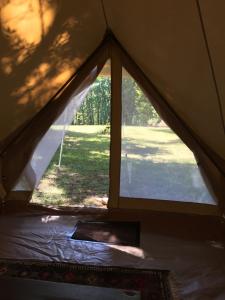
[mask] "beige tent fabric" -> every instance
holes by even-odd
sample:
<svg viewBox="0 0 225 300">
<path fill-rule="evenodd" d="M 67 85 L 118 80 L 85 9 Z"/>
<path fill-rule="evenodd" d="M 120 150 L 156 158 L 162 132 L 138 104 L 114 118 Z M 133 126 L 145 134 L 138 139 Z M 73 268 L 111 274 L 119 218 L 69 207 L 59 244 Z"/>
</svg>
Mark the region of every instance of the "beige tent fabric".
<svg viewBox="0 0 225 300">
<path fill-rule="evenodd" d="M 83 63 L 93 52 L 102 41 L 105 31 L 105 23 L 100 0 L 53 1 L 41 0 L 23 0 L 17 1 L 15 0 L 7 1 L 2 0 L 0 4 L 0 81 L 1 85 L 0 134 L 0 141 L 4 139 L 25 122 L 33 117 L 37 112 L 41 110 L 49 100 L 66 81 Z"/>
<path fill-rule="evenodd" d="M 21 128 L 40 113 L 56 92 L 84 62 L 97 47 L 100 43 L 106 30 L 110 29 L 125 49 L 150 81 L 154 84 L 166 101 L 178 116 L 203 143 L 210 149 L 215 157 L 224 164 L 225 154 L 224 110 L 225 106 L 224 57 L 223 53 L 224 45 L 221 37 L 224 33 L 223 1 L 171 0 L 131 0 L 103 0 L 53 1 L 41 0 L 1 1 L 0 12 L 1 27 L 0 36 L 0 80 L 1 84 L 0 137 L 0 149 L 4 149 L 4 141 L 14 143 L 7 160 L 2 152 L 3 178 L 9 191 L 17 176 L 13 169 L 17 158 L 16 153 L 17 142 L 13 140 Z M 29 159 L 30 152 L 24 154 L 24 161 Z M 224 178 L 221 178 L 221 187 Z M 224 193 L 222 188 L 219 193 Z"/>
<path fill-rule="evenodd" d="M 122 64 L 143 90 L 146 95 L 149 99 L 158 113 L 160 114 L 162 118 L 193 152 L 195 154 L 198 165 L 209 189 L 218 201 L 218 205 L 221 212 L 224 212 L 225 208 L 224 197 L 225 175 L 225 161 L 204 143 L 191 129 L 176 113 L 168 104 L 160 94 L 152 83 L 123 49 L 118 42 L 114 39 L 115 48 L 117 52 L 117 56 L 120 57 Z"/>
<path fill-rule="evenodd" d="M 225 8 L 225 2 L 222 0 L 211 1 L 209 0 L 199 1 L 203 19 L 204 26 L 209 47 L 209 50 L 212 61 L 215 74 L 215 78 L 217 83 L 221 105 L 221 109 L 223 117 L 223 121 L 225 122 L 225 78 L 224 74 L 225 66 L 225 20 L 224 16 Z M 225 144 L 225 138 L 224 141 Z"/>
<path fill-rule="evenodd" d="M 16 137 L 5 149 L 0 160 L 0 164 L 2 175 L 0 179 L 3 188 L 0 189 L 0 199 L 5 200 L 5 192 L 7 196 L 14 186 L 30 159 L 36 146 L 51 125 L 60 115 L 64 110 L 67 104 L 72 97 L 78 94 L 93 83 L 102 69 L 109 56 L 107 39 L 106 38 L 93 54 L 78 71 L 73 77 L 55 97 L 46 105 Z M 13 160 L 16 156 L 16 162 Z"/>
<path fill-rule="evenodd" d="M 96 78 L 97 74 L 92 78 L 87 77 L 83 83 L 79 78 L 79 74 L 84 74 L 81 78 L 85 78 L 89 72 L 97 62 L 100 71 L 109 54 L 108 47 L 110 44 L 115 50 L 115 54 L 121 58 L 122 63 L 137 81 L 149 97 L 157 110 L 168 123 L 171 127 L 195 153 L 202 169 L 205 173 L 212 189 L 219 200 L 220 208 L 224 210 L 223 199 L 223 193 L 222 188 L 224 185 L 224 180 L 223 171 L 225 167 L 224 161 L 219 158 L 214 152 L 205 145 L 179 118 L 167 104 L 161 96 L 154 88 L 151 83 L 138 67 L 127 55 L 113 37 L 109 37 L 109 42 L 106 38 L 103 44 L 90 59 L 91 65 L 87 62 L 88 68 L 80 69 L 84 72 L 78 73 L 58 98 L 50 103 L 46 108 L 42 110 L 26 129 L 22 133 L 7 149 L 3 158 L 3 165 L 4 185 L 8 193 L 23 169 L 37 143 L 48 128 L 59 112 L 63 110 L 68 101 L 68 97 L 73 90 L 77 92 Z M 17 162 L 15 165 L 12 158 L 18 150 Z M 116 156 L 115 161 L 118 160 Z"/>
<path fill-rule="evenodd" d="M 152 1 L 146 0 L 141 1 L 137 0 L 132 0 L 132 6 L 130 0 L 116 1 L 104 1 L 108 23 L 116 37 L 122 45 L 147 76 L 154 84 L 177 113 L 204 142 L 217 152 L 220 156 L 225 158 L 225 137 L 214 84 L 211 72 L 196 2 L 195 0 Z"/>
<path fill-rule="evenodd" d="M 100 1 L 83 0 L 73 1 L 51 1 L 41 0 L 27 1 L 2 1 L 0 12 L 1 23 L 0 40 L 0 74 L 2 103 L 0 113 L 0 142 L 25 122 L 30 119 L 45 105 L 58 89 L 95 49 L 100 42 L 106 29 L 106 23 L 123 46 L 182 119 L 212 148 L 221 156 L 225 158 L 225 137 L 218 102 L 207 53 L 196 1 L 192 0 L 155 1 L 149 0 Z M 225 98 L 223 83 L 223 42 L 222 35 L 225 22 L 222 14 L 224 6 L 223 0 L 215 1 L 199 1 L 201 9 L 218 82 L 224 115 Z M 102 2 L 106 13 L 105 21 Z"/>
</svg>

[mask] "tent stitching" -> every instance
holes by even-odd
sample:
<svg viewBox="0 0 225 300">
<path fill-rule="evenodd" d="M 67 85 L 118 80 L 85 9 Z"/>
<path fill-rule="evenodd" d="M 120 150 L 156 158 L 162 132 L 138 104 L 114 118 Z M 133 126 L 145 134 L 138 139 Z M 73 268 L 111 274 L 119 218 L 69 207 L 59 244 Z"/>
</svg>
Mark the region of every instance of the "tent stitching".
<svg viewBox="0 0 225 300">
<path fill-rule="evenodd" d="M 225 135 L 225 122 L 223 114 L 223 110 L 222 106 L 221 99 L 217 82 L 214 68 L 213 61 L 211 54 L 206 32 L 203 19 L 201 8 L 199 1 L 200 0 L 196 0 L 196 3 L 200 21 L 202 31 L 205 44 L 207 53 L 209 60 L 210 69 L 212 74 L 212 77 L 215 88 L 220 114 L 223 130 Z"/>
</svg>

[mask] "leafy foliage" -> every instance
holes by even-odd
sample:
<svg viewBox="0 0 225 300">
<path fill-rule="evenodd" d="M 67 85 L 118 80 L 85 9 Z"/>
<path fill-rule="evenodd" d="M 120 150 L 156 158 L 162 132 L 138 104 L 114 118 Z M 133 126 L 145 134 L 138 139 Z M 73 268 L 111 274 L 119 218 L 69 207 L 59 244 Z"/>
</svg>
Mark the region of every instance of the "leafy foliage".
<svg viewBox="0 0 225 300">
<path fill-rule="evenodd" d="M 111 89 L 110 79 L 107 77 L 98 77 L 93 85 L 79 111 L 75 117 L 75 124 L 80 125 L 104 125 L 110 123 L 110 104 L 111 94 L 110 87 Z"/>
<path fill-rule="evenodd" d="M 154 125 L 160 122 L 160 118 L 151 104 L 137 84 L 130 76 L 124 76 L 122 86 L 122 100 L 123 102 L 122 119 L 123 124 L 139 126 Z M 74 119 L 74 124 L 79 125 L 105 125 L 110 123 L 110 117 L 111 85 L 110 78 L 101 76 L 97 78 L 80 109 L 77 113 Z"/>
<path fill-rule="evenodd" d="M 152 105 L 142 91 L 136 82 L 132 77 L 128 76 L 123 76 L 122 87 L 122 103 L 123 107 L 122 112 L 122 123 L 128 125 L 142 126 L 151 125 L 155 125 L 160 122 L 160 118 Z"/>
</svg>

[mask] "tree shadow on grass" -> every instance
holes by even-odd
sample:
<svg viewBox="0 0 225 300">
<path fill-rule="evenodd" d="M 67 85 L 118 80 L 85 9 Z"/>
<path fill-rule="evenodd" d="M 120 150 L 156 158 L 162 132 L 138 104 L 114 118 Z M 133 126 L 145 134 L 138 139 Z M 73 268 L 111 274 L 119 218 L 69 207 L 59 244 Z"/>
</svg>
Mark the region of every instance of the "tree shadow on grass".
<svg viewBox="0 0 225 300">
<path fill-rule="evenodd" d="M 169 162 L 155 162 L 151 160 L 141 159 L 130 159 L 129 162 L 126 158 L 122 160 L 121 175 L 121 180 L 120 184 L 121 190 L 121 196 L 137 198 L 155 199 L 192 202 L 207 203 L 211 203 L 212 199 L 199 173 L 197 166 L 193 164 Z"/>
<path fill-rule="evenodd" d="M 184 143 L 178 138 L 176 138 L 170 141 L 167 140 L 163 141 L 155 141 L 154 138 L 152 140 L 147 137 L 149 140 L 145 142 L 148 144 L 155 145 L 153 144 L 158 145 L 178 145 L 182 143 Z M 136 144 L 138 143 L 132 138 L 126 138 L 124 139 L 123 139 L 122 143 L 127 144 L 125 143 Z"/>
<path fill-rule="evenodd" d="M 175 140 L 167 141 L 167 140 L 163 142 L 159 141 L 151 141 L 151 144 L 166 145 L 178 145 L 182 143 L 182 141 L 178 139 L 173 139 Z"/>
<path fill-rule="evenodd" d="M 164 155 L 169 153 L 170 152 L 165 149 L 161 149 L 158 147 L 152 147 L 146 146 L 132 142 L 127 143 L 125 142 L 122 146 L 122 152 L 128 157 L 131 155 L 139 155 L 143 157 L 150 156 L 158 155 L 159 154 Z"/>
<path fill-rule="evenodd" d="M 56 153 L 44 177 L 44 180 L 53 177 L 53 182 L 52 184 L 62 191 L 62 195 L 48 195 L 48 192 L 39 190 L 36 194 L 47 204 L 54 204 L 79 205 L 84 204 L 84 200 L 88 198 L 92 198 L 96 197 L 101 198 L 107 197 L 109 186 L 109 140 L 110 142 L 109 136 L 93 133 L 85 133 L 73 132 L 69 131 L 65 138 L 61 168 L 57 168 L 59 157 L 59 149 Z"/>
<path fill-rule="evenodd" d="M 174 135 L 175 134 L 170 128 L 166 128 L 154 127 L 148 127 L 150 128 L 156 132 L 165 133 Z"/>
<path fill-rule="evenodd" d="M 85 205 L 87 199 L 107 197 L 109 188 L 109 159 L 110 137 L 99 133 L 86 133 L 69 131 L 65 138 L 61 169 L 57 168 L 59 157 L 59 149 L 56 153 L 43 180 L 47 180 L 53 177 L 52 184 L 61 190 L 61 195 L 55 194 L 50 195 L 46 190 L 40 189 L 37 194 L 46 204 L 67 205 Z M 122 154 L 121 183 L 122 196 L 131 196 L 137 198 L 144 198 L 176 200 L 199 202 L 209 201 L 210 197 L 205 188 L 197 169 L 197 165 L 171 162 L 156 162 L 148 158 L 157 155 L 165 155 L 169 154 L 169 150 L 164 149 L 157 147 L 145 147 L 133 141 L 129 141 L 126 155 Z M 132 157 L 131 154 L 139 155 L 143 158 Z"/>
</svg>

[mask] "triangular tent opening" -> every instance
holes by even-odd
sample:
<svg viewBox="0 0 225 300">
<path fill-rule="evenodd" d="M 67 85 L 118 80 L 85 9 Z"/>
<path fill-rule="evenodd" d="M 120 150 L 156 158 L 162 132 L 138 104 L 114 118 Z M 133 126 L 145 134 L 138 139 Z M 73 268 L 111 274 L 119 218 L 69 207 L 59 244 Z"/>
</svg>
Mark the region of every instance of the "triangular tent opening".
<svg viewBox="0 0 225 300">
<path fill-rule="evenodd" d="M 18 197 L 18 185 L 11 194 L 11 187 L 15 187 L 15 182 L 27 162 L 25 170 L 25 177 L 30 179 L 25 183 L 31 186 L 30 191 L 26 187 L 20 194 L 28 202 L 35 186 L 43 174 L 55 151 L 46 152 L 46 146 L 43 150 L 41 159 L 46 160 L 45 167 L 38 174 L 29 163 L 32 156 L 41 144 L 40 140 L 51 124 L 56 120 L 65 119 L 67 105 L 72 105 L 68 110 L 70 116 L 73 111 L 72 106 L 78 107 L 83 100 L 90 86 L 94 81 L 103 67 L 107 59 L 111 58 L 111 75 L 112 79 L 111 92 L 111 120 L 110 167 L 109 208 L 148 208 L 152 209 L 193 212 L 201 213 L 218 214 L 216 202 L 212 199 L 206 189 L 196 166 L 191 168 L 189 159 L 182 156 L 188 167 L 183 177 L 182 172 L 177 170 L 182 168 L 178 162 L 176 150 L 172 149 L 172 140 L 168 139 L 171 133 L 164 137 L 162 132 L 160 144 L 156 146 L 159 133 L 154 139 L 155 145 L 162 157 L 155 155 L 154 167 L 146 167 L 150 162 L 145 159 L 152 159 L 151 154 L 147 155 L 142 151 L 151 153 L 148 147 L 154 148 L 153 141 L 147 141 L 147 132 L 141 134 L 145 143 L 141 147 L 140 153 L 127 154 L 127 149 L 122 149 L 127 138 L 123 135 L 127 126 L 141 125 L 148 123 L 153 126 L 152 120 L 146 120 L 146 112 L 153 114 L 157 119 L 157 114 L 149 104 L 139 105 L 133 100 L 129 101 L 124 99 L 132 99 L 132 95 L 126 95 L 124 75 L 126 69 L 136 81 L 131 79 L 132 85 L 138 84 L 141 88 L 135 87 L 139 98 L 144 98 L 141 89 L 164 120 L 194 153 L 200 166 L 211 192 L 215 193 L 221 208 L 223 204 L 221 185 L 221 174 L 223 167 L 220 163 L 220 157 L 207 146 L 186 124 L 176 113 L 136 64 L 124 50 L 114 37 L 109 34 L 81 68 L 59 91 L 46 107 L 39 112 L 6 149 L 2 170 L 5 179 L 1 189 L 1 195 L 8 200 Z M 140 169 L 134 171 L 138 162 L 130 163 L 130 157 L 139 157 Z M 126 111 L 126 103 L 132 103 L 135 109 L 134 116 L 131 111 Z M 11 159 L 18 148 L 17 165 L 13 164 Z M 165 149 L 167 138 L 170 142 L 171 150 Z M 136 176 L 136 182 L 131 190 L 131 182 Z M 189 178 L 182 183 L 180 177 Z M 62 134 L 59 134 L 58 145 L 60 144 Z M 153 170 L 159 177 L 150 175 Z M 42 168 L 41 164 L 36 164 L 38 169 Z M 177 192 L 170 187 L 177 186 Z M 172 179 L 171 172 L 178 180 Z M 140 142 L 141 133 L 137 133 Z M 175 136 L 176 144 L 180 143 Z M 13 168 L 13 176 L 9 176 Z M 160 165 L 160 159 L 165 162 Z M 123 156 L 125 152 L 126 163 Z M 151 200 L 145 205 L 147 199 Z M 139 182 L 135 190 L 134 186 Z M 189 190 L 194 191 L 191 195 Z M 131 133 L 134 138 L 136 134 Z M 173 161 L 173 168 L 170 167 Z M 171 156 L 167 153 L 171 151 Z M 193 206 L 188 204 L 198 204 Z M 130 77 L 126 74 L 125 78 Z M 152 187 L 149 183 L 150 178 Z M 161 155 L 163 151 L 165 156 Z"/>
<path fill-rule="evenodd" d="M 15 191 L 28 190 L 33 191 L 31 203 L 36 203 L 44 205 L 75 207 L 106 207 L 108 199 L 109 185 L 109 159 L 110 137 L 110 92 L 111 88 L 110 77 L 110 60 L 108 60 L 93 84 L 71 99 L 63 112 L 50 128 L 41 140 L 36 148 L 30 161 L 14 189 Z M 33 170 L 35 180 L 32 182 L 29 172 L 27 172 L 29 167 Z"/>
<path fill-rule="evenodd" d="M 216 204 L 212 197 L 209 193 L 199 171 L 196 161 L 192 152 L 162 119 L 151 104 L 151 100 L 146 97 L 135 80 L 131 76 L 123 67 L 122 74 L 122 129 L 120 192 L 120 197 L 166 200 L 185 202 Z"/>
<path fill-rule="evenodd" d="M 109 155 L 107 158 L 105 151 L 109 153 L 110 129 L 106 127 L 109 123 L 111 102 L 109 81 L 100 79 L 111 74 L 108 61 L 93 85 L 84 90 L 73 98 L 39 143 L 29 164 L 35 174 L 36 179 L 30 189 L 36 188 L 31 202 L 47 205 L 90 206 L 104 207 L 108 198 L 108 192 L 110 185 L 108 178 Z M 121 139 L 116 142 L 121 144 L 121 157 L 117 161 L 117 165 L 120 161 L 119 207 L 124 198 L 127 200 L 127 205 L 129 209 L 129 202 L 136 201 L 140 208 L 145 206 L 138 200 L 165 200 L 179 202 L 188 202 L 215 205 L 215 201 L 209 193 L 200 174 L 194 155 L 176 134 L 169 128 L 156 111 L 137 83 L 123 66 L 121 82 L 121 129 Z M 20 189 L 20 185 L 24 183 L 26 178 L 28 185 L 30 173 L 25 173 L 14 190 Z M 43 175 L 51 160 L 52 161 L 45 175 Z M 99 94 L 97 86 L 102 86 Z M 102 136 L 107 128 L 107 136 Z M 68 127 L 71 123 L 76 124 Z M 111 119 L 114 119 L 114 112 Z"/>
</svg>

